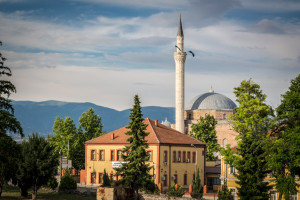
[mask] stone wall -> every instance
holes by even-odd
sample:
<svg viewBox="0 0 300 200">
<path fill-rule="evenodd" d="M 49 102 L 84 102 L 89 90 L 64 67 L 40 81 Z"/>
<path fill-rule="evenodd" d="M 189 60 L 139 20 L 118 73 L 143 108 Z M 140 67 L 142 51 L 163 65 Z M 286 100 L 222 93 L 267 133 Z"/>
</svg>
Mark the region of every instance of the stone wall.
<svg viewBox="0 0 300 200">
<path fill-rule="evenodd" d="M 142 194 L 142 198 L 140 199 L 145 200 L 197 200 L 193 198 L 183 197 L 170 197 L 166 195 L 160 195 L 146 194 Z"/>
</svg>

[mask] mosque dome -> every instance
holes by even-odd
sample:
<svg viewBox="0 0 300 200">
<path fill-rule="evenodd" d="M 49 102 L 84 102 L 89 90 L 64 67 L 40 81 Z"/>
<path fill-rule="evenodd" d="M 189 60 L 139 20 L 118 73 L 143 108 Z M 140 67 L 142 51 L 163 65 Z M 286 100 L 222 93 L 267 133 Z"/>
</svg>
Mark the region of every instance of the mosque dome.
<svg viewBox="0 0 300 200">
<path fill-rule="evenodd" d="M 207 93 L 205 93 L 197 96 L 191 100 L 186 109 L 187 110 L 232 110 L 236 107 L 237 107 L 235 103 L 230 99 L 222 94 L 216 93 L 212 90 L 211 90 Z"/>
</svg>

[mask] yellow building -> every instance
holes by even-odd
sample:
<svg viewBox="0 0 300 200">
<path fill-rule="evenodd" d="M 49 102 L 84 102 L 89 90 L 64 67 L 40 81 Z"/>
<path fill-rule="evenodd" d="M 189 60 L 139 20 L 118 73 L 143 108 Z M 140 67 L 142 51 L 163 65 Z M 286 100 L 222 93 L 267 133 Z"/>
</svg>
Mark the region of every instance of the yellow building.
<svg viewBox="0 0 300 200">
<path fill-rule="evenodd" d="M 156 184 L 161 184 L 162 191 L 167 191 L 174 182 L 183 186 L 183 188 L 187 190 L 195 177 L 195 171 L 198 167 L 200 172 L 200 177 L 203 183 L 205 179 L 205 159 L 206 145 L 203 143 L 191 137 L 181 133 L 173 129 L 148 118 L 145 118 L 144 123 L 148 125 L 146 131 L 150 133 L 145 139 L 149 146 L 147 153 L 151 155 L 148 164 L 154 168 L 150 172 L 155 178 Z M 85 177 L 81 178 L 81 182 L 85 182 L 87 184 L 101 184 L 104 168 L 106 171 L 113 180 L 117 180 L 119 178 L 114 176 L 115 172 L 114 168 L 119 167 L 122 163 L 121 154 L 121 150 L 128 144 L 127 139 L 129 136 L 124 134 L 129 130 L 124 127 L 104 135 L 88 141 L 85 144 L 85 170 L 81 172 Z"/>
<path fill-rule="evenodd" d="M 221 174 L 220 178 L 222 181 L 223 184 L 225 179 L 227 180 L 227 185 L 229 189 L 231 191 L 235 198 L 235 200 L 238 199 L 237 188 L 240 186 L 235 182 L 239 180 L 235 177 L 236 172 L 237 173 L 239 172 L 233 167 L 228 164 L 225 163 L 224 159 L 222 159 L 221 164 Z M 275 187 L 269 192 L 271 193 L 270 198 L 270 200 L 278 200 L 279 198 L 279 193 L 277 192 Z M 291 200 L 300 200 L 300 187 L 297 187 L 298 193 L 294 195 L 289 199 Z M 268 175 L 265 179 L 264 181 L 270 182 L 270 184 L 274 184 L 272 176 L 270 176 Z M 299 177 L 297 183 L 300 184 L 300 182 Z"/>
</svg>

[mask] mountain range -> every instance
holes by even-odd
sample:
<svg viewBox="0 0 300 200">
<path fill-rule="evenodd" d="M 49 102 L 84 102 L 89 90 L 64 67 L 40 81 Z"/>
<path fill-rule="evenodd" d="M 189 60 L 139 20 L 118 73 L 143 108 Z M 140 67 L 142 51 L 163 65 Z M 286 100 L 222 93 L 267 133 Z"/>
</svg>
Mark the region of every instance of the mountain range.
<svg viewBox="0 0 300 200">
<path fill-rule="evenodd" d="M 129 121 L 129 116 L 130 110 L 128 109 L 120 111 L 113 109 L 93 104 L 94 103 L 78 103 L 49 100 L 49 101 L 38 102 L 28 101 L 13 101 L 12 104 L 15 110 L 14 112 L 15 116 L 20 122 L 22 126 L 25 136 L 30 135 L 37 132 L 41 135 L 45 136 L 53 134 L 52 129 L 54 121 L 57 116 L 64 118 L 68 116 L 72 119 L 78 127 L 78 120 L 82 113 L 88 111 L 89 108 L 93 108 L 96 114 L 102 118 L 103 130 L 109 132 L 117 129 L 127 125 Z M 174 123 L 175 119 L 175 109 L 172 107 L 146 106 L 148 107 L 142 107 L 143 118 L 150 118 L 154 120 L 158 120 L 160 122 L 166 119 L 172 123 Z"/>
</svg>

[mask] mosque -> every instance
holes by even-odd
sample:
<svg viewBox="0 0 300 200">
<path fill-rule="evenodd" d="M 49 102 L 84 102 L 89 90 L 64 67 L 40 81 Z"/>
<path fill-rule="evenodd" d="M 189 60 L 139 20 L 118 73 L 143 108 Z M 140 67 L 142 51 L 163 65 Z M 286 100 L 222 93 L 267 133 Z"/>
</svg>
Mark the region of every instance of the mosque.
<svg viewBox="0 0 300 200">
<path fill-rule="evenodd" d="M 189 134 L 191 131 L 191 126 L 193 123 L 197 123 L 200 118 L 200 116 L 204 117 L 208 114 L 213 116 L 217 121 L 216 130 L 218 142 L 220 146 L 226 146 L 228 143 L 232 146 L 238 146 L 235 137 L 239 134 L 234 131 L 231 125 L 228 120 L 229 116 L 233 114 L 233 111 L 236 105 L 232 100 L 222 94 L 216 93 L 211 89 L 209 92 L 201 94 L 192 99 L 189 103 L 184 110 L 184 92 L 185 68 L 186 52 L 184 52 L 184 37 L 182 25 L 181 18 L 180 19 L 177 34 L 176 52 L 174 52 L 174 58 L 176 67 L 175 92 L 175 124 L 171 124 L 166 120 L 162 122 L 164 125 L 169 126 L 173 128 L 182 133 Z"/>
</svg>

